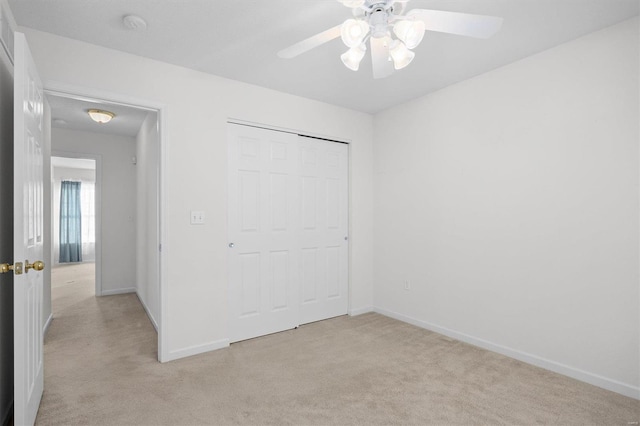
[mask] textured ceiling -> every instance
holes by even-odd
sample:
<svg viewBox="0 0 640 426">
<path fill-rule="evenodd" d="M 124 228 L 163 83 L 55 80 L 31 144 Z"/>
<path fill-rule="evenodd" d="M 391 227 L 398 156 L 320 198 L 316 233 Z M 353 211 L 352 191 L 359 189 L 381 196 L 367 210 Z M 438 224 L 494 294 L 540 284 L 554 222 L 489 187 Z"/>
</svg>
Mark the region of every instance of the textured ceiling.
<svg viewBox="0 0 640 426">
<path fill-rule="evenodd" d="M 423 8 L 499 16 L 505 18 L 502 30 L 489 41 L 431 32 L 416 50 L 416 58 L 410 66 L 385 79 L 373 80 L 370 57 L 366 56 L 358 72 L 345 69 L 338 56 L 346 50 L 339 38 L 293 59 L 278 59 L 276 52 L 294 43 L 340 23 L 351 16 L 351 12 L 335 0 L 164 0 L 58 0 L 8 0 L 19 26 L 20 25 L 249 83 L 362 111 L 372 113 L 423 95 L 637 15 L 639 8 L 639 0 L 411 0 L 406 9 Z M 148 29 L 137 32 L 125 29 L 122 24 L 122 16 L 136 13 L 147 21 Z"/>
<path fill-rule="evenodd" d="M 61 128 L 85 131 L 89 132 L 134 137 L 137 135 L 139 130 L 149 111 L 142 109 L 126 106 L 94 101 L 52 95 L 48 95 L 47 99 L 51 108 L 52 126 L 56 128 Z M 94 122 L 89 116 L 87 112 L 90 109 L 100 109 L 112 112 L 116 115 L 109 123 L 101 124 Z"/>
</svg>

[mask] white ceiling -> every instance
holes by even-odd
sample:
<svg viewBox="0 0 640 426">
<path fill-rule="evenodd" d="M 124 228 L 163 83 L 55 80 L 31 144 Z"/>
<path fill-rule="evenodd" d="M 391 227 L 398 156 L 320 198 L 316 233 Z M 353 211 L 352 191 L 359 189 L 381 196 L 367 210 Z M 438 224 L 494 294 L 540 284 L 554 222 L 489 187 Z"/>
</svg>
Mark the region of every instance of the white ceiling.
<svg viewBox="0 0 640 426">
<path fill-rule="evenodd" d="M 55 128 L 61 128 L 85 131 L 89 132 L 134 137 L 136 136 L 141 126 L 149 111 L 133 107 L 101 102 L 64 97 L 53 95 L 48 95 L 47 99 L 51 107 L 52 126 Z M 89 116 L 87 112 L 90 109 L 100 109 L 112 112 L 116 115 L 109 123 L 101 124 L 94 122 Z"/>
<path fill-rule="evenodd" d="M 423 95 L 637 15 L 639 8 L 639 0 L 411 0 L 406 9 L 423 8 L 499 16 L 505 18 L 502 30 L 489 41 L 431 32 L 416 50 L 416 58 L 410 66 L 380 81 L 372 78 L 370 57 L 366 57 L 357 73 L 346 69 L 338 57 L 346 49 L 339 38 L 293 59 L 279 59 L 276 54 L 279 50 L 342 22 L 352 13 L 335 0 L 120 0 L 98 1 L 76 0 L 8 0 L 19 25 L 44 31 L 301 96 L 372 113 Z M 122 24 L 122 16 L 136 13 L 148 22 L 147 30 L 137 32 L 125 29 Z"/>
</svg>

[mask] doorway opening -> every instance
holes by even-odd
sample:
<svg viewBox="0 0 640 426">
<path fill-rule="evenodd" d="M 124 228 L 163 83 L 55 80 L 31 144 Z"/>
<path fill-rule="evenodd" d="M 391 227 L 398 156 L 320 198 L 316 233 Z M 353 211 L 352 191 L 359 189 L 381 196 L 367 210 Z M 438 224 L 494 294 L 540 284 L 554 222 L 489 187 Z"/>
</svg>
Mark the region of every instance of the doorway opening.
<svg viewBox="0 0 640 426">
<path fill-rule="evenodd" d="M 97 222 L 100 218 L 96 216 L 97 196 L 97 158 L 79 158 L 59 156 L 51 156 L 51 174 L 52 248 L 51 291 L 52 315 L 59 316 L 68 307 L 98 294 L 99 283 L 96 265 L 96 252 L 100 252 L 96 236 Z"/>
<path fill-rule="evenodd" d="M 118 301 L 101 297 L 131 293 L 136 295 L 158 335 L 158 359 L 161 359 L 160 295 L 161 185 L 161 107 L 145 106 L 92 97 L 67 90 L 62 90 L 44 89 L 51 108 L 51 236 L 50 259 L 53 266 L 51 286 L 44 288 L 44 304 L 51 303 L 53 316 L 68 303 L 77 307 L 72 301 L 86 301 L 87 305 L 102 309 L 106 306 L 118 306 Z M 112 118 L 108 123 L 95 122 L 89 113 L 94 110 L 108 111 Z M 79 194 L 76 212 L 68 212 L 65 188 L 71 193 Z M 137 302 L 136 297 L 126 296 L 127 303 Z M 80 217 L 79 223 L 74 221 L 76 216 Z"/>
</svg>

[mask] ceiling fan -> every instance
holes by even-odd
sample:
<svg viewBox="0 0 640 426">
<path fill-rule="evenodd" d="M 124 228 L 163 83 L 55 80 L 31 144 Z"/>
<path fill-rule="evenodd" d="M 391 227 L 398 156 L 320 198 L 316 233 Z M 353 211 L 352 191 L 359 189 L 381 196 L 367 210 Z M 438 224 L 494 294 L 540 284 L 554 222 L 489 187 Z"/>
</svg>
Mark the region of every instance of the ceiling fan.
<svg viewBox="0 0 640 426">
<path fill-rule="evenodd" d="M 353 17 L 334 27 L 299 42 L 278 52 L 279 57 L 287 59 L 293 58 L 318 46 L 340 37 L 349 50 L 340 56 L 346 68 L 357 71 L 366 51 L 366 42 L 370 44 L 374 78 L 383 78 L 408 65 L 415 57 L 413 50 L 422 40 L 426 30 L 480 38 L 489 38 L 501 29 L 503 18 L 437 10 L 415 9 L 404 12 L 408 0 L 337 0 L 345 6 L 352 9 Z"/>
</svg>

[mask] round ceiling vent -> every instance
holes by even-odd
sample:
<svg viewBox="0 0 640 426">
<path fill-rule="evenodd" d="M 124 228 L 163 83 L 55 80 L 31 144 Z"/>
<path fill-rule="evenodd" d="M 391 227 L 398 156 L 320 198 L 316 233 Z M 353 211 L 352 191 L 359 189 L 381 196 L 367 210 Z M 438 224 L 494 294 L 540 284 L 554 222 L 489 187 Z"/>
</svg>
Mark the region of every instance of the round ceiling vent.
<svg viewBox="0 0 640 426">
<path fill-rule="evenodd" d="M 130 30 L 147 30 L 147 24 L 145 20 L 139 16 L 135 15 L 127 15 L 123 17 L 123 23 L 124 27 Z"/>
</svg>

